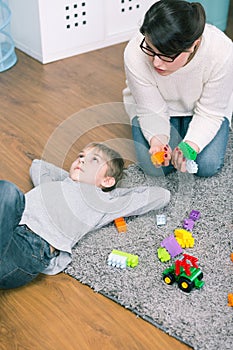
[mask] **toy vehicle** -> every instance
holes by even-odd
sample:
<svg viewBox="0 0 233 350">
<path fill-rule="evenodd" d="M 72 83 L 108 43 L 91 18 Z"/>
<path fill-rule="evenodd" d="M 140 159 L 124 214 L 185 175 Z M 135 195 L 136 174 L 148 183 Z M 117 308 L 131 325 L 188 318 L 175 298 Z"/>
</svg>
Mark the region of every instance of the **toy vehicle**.
<svg viewBox="0 0 233 350">
<path fill-rule="evenodd" d="M 163 279 L 166 284 L 170 285 L 177 281 L 179 288 L 183 291 L 189 293 L 194 287 L 198 289 L 202 288 L 204 284 L 204 280 L 202 282 L 203 274 L 200 268 L 198 268 L 197 263 L 198 259 L 192 256 L 183 253 L 183 260 L 178 260 L 171 266 L 163 271 Z"/>
</svg>

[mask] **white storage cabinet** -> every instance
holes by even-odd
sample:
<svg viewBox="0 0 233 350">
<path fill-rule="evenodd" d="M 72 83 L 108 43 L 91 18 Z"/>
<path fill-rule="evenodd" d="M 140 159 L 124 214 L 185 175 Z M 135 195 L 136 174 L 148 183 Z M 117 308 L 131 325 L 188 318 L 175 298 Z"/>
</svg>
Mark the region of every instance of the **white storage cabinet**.
<svg viewBox="0 0 233 350">
<path fill-rule="evenodd" d="M 104 47 L 129 40 L 132 36 L 139 26 L 146 11 L 157 0 L 8 0 L 12 14 L 11 27 L 11 31 L 16 47 L 43 63 L 47 63 L 75 55 Z"/>
</svg>

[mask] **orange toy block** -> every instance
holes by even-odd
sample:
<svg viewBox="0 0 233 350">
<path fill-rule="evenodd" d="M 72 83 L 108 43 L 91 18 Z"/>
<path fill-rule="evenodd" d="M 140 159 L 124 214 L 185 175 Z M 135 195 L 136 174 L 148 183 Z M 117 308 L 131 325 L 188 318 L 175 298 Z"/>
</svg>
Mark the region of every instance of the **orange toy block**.
<svg viewBox="0 0 233 350">
<path fill-rule="evenodd" d="M 233 294 L 228 294 L 228 306 L 229 306 L 233 307 Z"/>
<path fill-rule="evenodd" d="M 125 221 L 123 217 L 119 218 L 118 218 L 114 220 L 115 225 L 119 233 L 124 232 L 128 231 L 127 230 L 126 222 Z"/>
<path fill-rule="evenodd" d="M 233 261 L 233 253 L 232 252 L 230 256 L 232 263 Z"/>
<path fill-rule="evenodd" d="M 160 165 L 164 162 L 165 156 L 164 158 L 165 152 L 163 151 L 159 152 L 157 152 L 153 154 L 152 153 L 151 160 L 154 165 Z"/>
</svg>

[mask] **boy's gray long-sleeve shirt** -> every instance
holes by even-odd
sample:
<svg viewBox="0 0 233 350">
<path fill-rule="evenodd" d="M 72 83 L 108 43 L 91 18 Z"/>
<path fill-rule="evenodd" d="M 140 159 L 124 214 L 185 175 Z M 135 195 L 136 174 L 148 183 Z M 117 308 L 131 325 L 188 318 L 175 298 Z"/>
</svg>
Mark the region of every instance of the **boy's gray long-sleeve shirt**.
<svg viewBox="0 0 233 350">
<path fill-rule="evenodd" d="M 71 262 L 71 250 L 80 239 L 87 233 L 100 228 L 117 218 L 143 214 L 151 210 L 156 210 L 167 205 L 170 199 L 170 192 L 160 187 L 148 187 L 142 186 L 134 188 L 117 188 L 109 192 L 103 192 L 100 188 L 90 185 L 73 181 L 69 176 L 68 172 L 42 160 L 33 160 L 30 170 L 31 179 L 35 187 L 25 194 L 26 202 L 25 209 L 19 225 L 26 224 L 29 228 L 40 236 L 61 253 L 58 256 L 52 259 L 50 265 L 42 272 L 46 274 L 55 274 L 65 269 L 67 265 Z"/>
</svg>

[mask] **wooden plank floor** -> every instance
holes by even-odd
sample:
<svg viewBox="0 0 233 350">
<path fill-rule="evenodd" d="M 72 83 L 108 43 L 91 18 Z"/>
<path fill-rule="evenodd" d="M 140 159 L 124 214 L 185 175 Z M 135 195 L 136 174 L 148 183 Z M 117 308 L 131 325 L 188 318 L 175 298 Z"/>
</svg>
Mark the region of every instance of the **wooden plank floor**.
<svg viewBox="0 0 233 350">
<path fill-rule="evenodd" d="M 0 178 L 15 182 L 25 192 L 32 187 L 28 173 L 29 167 L 32 159 L 46 155 L 47 159 L 67 168 L 76 153 L 87 143 L 93 140 L 108 140 L 117 138 L 131 141 L 130 127 L 126 124 L 111 124 L 111 117 L 104 125 L 98 126 L 101 110 L 98 109 L 93 118 L 76 118 L 75 124 L 69 123 L 68 129 L 66 123 L 71 116 L 94 105 L 110 103 L 122 101 L 121 92 L 124 86 L 123 60 L 122 55 L 125 44 L 121 44 L 46 65 L 39 63 L 21 52 L 17 51 L 18 59 L 16 66 L 0 75 L 0 87 L 1 91 L 0 104 Z M 90 350 L 94 349 L 107 350 L 137 350 L 189 350 L 187 346 L 170 337 L 117 304 L 98 294 L 65 274 L 62 273 L 56 276 L 47 276 L 41 275 L 30 285 L 10 291 L 0 291 L 0 350 L 13 350 L 17 349 L 32 350 Z M 128 143 L 125 157 L 128 162 L 133 161 L 135 157 L 131 142 Z M 45 154 L 45 146 L 54 134 L 54 130 L 62 131 L 62 137 L 52 137 L 51 149 Z M 116 144 L 120 151 L 125 152 L 125 144 L 120 141 Z M 232 16 L 228 26 L 228 34 L 232 36 Z M 73 138 L 76 132 L 81 135 L 74 143 Z M 126 118 L 122 110 L 119 120 Z M 116 113 L 120 110 L 116 107 Z"/>
</svg>

